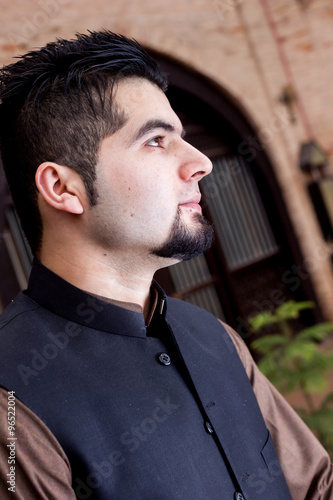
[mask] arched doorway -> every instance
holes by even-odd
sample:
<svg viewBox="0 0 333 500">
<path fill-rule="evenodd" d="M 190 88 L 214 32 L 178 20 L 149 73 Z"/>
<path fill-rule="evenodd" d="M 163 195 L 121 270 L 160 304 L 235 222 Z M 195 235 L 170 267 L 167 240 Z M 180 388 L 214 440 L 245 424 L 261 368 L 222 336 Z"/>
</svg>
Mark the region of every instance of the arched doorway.
<svg viewBox="0 0 333 500">
<path fill-rule="evenodd" d="M 301 263 L 300 250 L 281 196 L 272 166 L 251 125 L 232 98 L 202 76 L 154 52 L 155 57 L 170 77 L 170 86 L 167 94 L 172 106 L 182 120 L 186 133 L 186 140 L 206 154 L 212 160 L 214 167 L 212 174 L 201 181 L 204 214 L 215 226 L 216 240 L 214 246 L 202 256 L 158 272 L 156 278 L 169 294 L 189 301 L 207 309 L 216 315 L 224 319 L 246 337 L 246 320 L 250 315 L 265 309 L 272 309 L 289 299 L 300 300 L 315 300 L 314 292 L 309 279 L 301 281 L 295 287 L 295 280 L 288 279 L 291 269 Z M 303 322 L 312 322 L 314 317 L 310 314 L 303 316 Z M 251 147 L 255 138 L 256 148 Z"/>
</svg>

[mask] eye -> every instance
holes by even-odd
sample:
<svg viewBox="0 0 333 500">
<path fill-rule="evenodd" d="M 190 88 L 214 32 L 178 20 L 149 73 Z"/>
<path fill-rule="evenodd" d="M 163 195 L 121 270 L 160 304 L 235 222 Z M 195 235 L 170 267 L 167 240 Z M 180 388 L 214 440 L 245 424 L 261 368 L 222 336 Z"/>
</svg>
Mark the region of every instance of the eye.
<svg viewBox="0 0 333 500">
<path fill-rule="evenodd" d="M 158 136 L 151 139 L 151 140 L 147 142 L 147 145 L 155 147 L 162 147 L 162 142 L 164 138 L 163 136 Z"/>
</svg>

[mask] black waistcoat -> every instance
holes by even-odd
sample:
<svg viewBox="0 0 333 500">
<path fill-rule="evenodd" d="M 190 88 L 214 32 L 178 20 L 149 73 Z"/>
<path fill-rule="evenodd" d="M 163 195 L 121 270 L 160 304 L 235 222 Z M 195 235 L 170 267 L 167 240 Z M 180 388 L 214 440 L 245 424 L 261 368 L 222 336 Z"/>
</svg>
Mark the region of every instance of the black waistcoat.
<svg viewBox="0 0 333 500">
<path fill-rule="evenodd" d="M 7 389 L 16 391 L 16 396 L 42 419 L 60 442 L 71 463 L 74 489 L 78 499 L 113 500 L 165 500 L 234 500 L 235 491 L 241 492 L 246 500 L 287 500 L 291 498 L 271 440 L 246 373 L 228 334 L 212 315 L 191 305 L 172 299 L 162 299 L 163 309 L 155 314 L 148 336 L 142 315 L 101 301 L 70 285 L 39 264 L 35 264 L 26 294 L 22 292 L 0 318 L 0 384 Z"/>
</svg>

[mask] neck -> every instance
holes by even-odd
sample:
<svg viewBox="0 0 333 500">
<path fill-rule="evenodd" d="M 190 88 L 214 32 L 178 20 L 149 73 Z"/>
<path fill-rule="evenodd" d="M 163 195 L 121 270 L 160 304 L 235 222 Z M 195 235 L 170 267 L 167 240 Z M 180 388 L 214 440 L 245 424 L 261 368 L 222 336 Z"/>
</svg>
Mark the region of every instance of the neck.
<svg viewBox="0 0 333 500">
<path fill-rule="evenodd" d="M 102 253 L 100 255 L 92 254 L 84 247 L 79 251 L 75 252 L 72 247 L 70 253 L 63 250 L 57 251 L 53 246 L 53 249 L 44 248 L 44 244 L 39 259 L 42 264 L 61 277 L 75 286 L 90 293 L 108 298 L 125 302 L 135 303 L 141 306 L 145 317 L 149 314 L 150 306 L 150 289 L 155 269 L 148 266 L 143 266 L 138 264 L 138 260 L 133 257 L 128 259 L 125 255 L 119 256 Z"/>
</svg>

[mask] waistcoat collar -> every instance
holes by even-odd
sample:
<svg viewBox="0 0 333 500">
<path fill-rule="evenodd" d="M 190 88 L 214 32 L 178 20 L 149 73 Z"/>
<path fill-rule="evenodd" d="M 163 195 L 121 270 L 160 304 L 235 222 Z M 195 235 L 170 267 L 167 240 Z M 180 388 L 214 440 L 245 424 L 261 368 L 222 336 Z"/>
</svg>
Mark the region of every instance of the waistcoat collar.
<svg viewBox="0 0 333 500">
<path fill-rule="evenodd" d="M 51 271 L 38 261 L 34 260 L 26 294 L 41 306 L 54 313 L 76 323 L 95 329 L 115 334 L 140 337 L 145 339 L 146 335 L 145 320 L 143 314 L 119 306 L 102 300 L 74 286 Z M 162 306 L 165 301 L 165 295 L 162 289 L 154 282 L 154 285 L 157 290 L 159 297 L 159 303 L 156 309 L 156 314 L 162 313 Z"/>
</svg>

